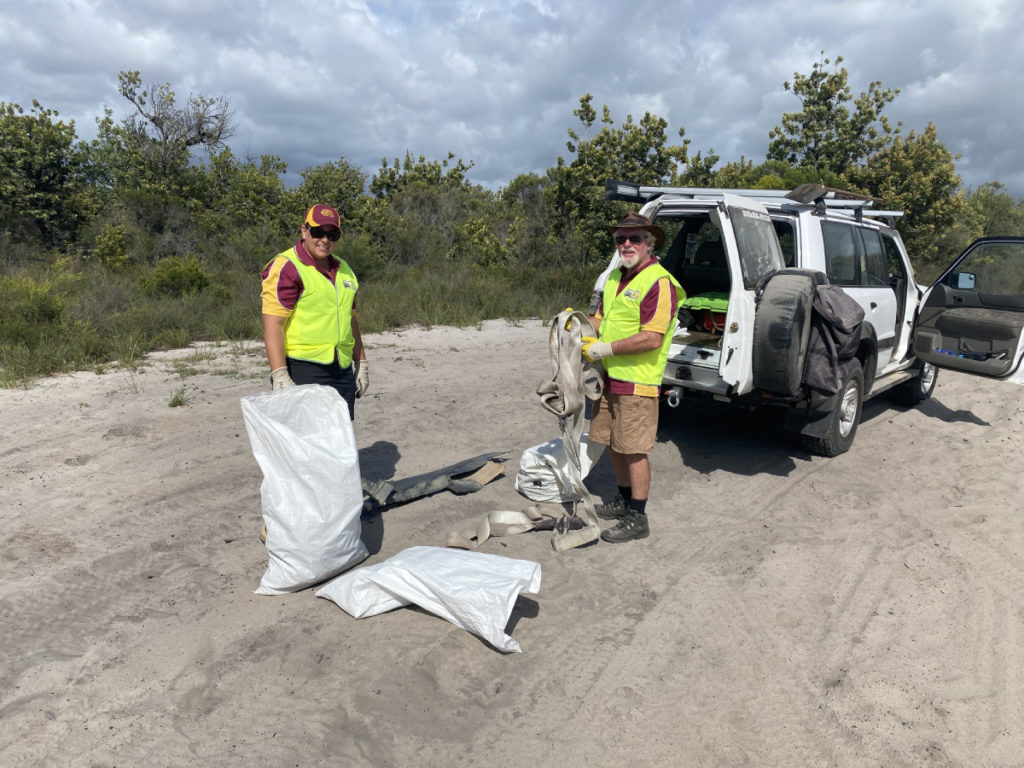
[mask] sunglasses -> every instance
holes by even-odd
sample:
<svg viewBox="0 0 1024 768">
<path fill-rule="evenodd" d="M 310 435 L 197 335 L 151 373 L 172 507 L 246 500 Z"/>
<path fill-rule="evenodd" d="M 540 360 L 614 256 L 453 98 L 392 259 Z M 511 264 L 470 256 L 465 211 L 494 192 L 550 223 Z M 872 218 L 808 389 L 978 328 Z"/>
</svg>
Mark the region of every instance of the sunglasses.
<svg viewBox="0 0 1024 768">
<path fill-rule="evenodd" d="M 641 235 L 637 235 L 616 235 L 614 238 L 615 243 L 620 246 L 625 244 L 630 241 L 634 244 L 641 244 L 647 242 L 648 238 L 647 234 Z"/>
<path fill-rule="evenodd" d="M 321 227 L 315 226 L 307 228 L 312 239 L 317 240 L 327 237 L 331 242 L 337 242 L 340 238 L 341 234 L 339 230 L 333 229 L 329 231 Z"/>
</svg>

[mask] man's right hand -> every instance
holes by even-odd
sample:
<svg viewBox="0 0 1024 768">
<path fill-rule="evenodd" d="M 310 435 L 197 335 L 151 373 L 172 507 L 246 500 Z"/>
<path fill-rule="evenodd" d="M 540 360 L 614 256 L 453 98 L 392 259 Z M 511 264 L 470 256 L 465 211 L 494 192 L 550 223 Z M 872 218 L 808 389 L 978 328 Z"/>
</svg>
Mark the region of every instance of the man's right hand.
<svg viewBox="0 0 1024 768">
<path fill-rule="evenodd" d="M 599 341 L 596 337 L 584 336 L 581 338 L 582 346 L 582 357 L 589 363 L 593 363 L 613 355 L 611 343 Z"/>
<path fill-rule="evenodd" d="M 288 372 L 287 367 L 281 367 L 271 371 L 272 389 L 276 391 L 282 389 L 295 385 Z"/>
</svg>

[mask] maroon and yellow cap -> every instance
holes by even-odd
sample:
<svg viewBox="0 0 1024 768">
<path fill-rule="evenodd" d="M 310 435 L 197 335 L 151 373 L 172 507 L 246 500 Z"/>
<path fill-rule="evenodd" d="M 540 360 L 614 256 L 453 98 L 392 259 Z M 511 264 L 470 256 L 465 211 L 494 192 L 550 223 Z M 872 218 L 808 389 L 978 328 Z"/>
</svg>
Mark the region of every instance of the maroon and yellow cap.
<svg viewBox="0 0 1024 768">
<path fill-rule="evenodd" d="M 304 223 L 308 226 L 331 226 L 336 227 L 340 232 L 340 217 L 336 209 L 326 205 L 318 204 L 311 207 L 307 212 Z"/>
</svg>

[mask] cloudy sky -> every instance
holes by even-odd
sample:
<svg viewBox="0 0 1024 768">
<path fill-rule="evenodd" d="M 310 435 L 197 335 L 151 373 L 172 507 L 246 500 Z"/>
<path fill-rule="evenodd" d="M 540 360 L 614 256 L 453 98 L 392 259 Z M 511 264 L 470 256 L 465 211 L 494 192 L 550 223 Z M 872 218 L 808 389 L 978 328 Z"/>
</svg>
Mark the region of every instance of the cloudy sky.
<svg viewBox="0 0 1024 768">
<path fill-rule="evenodd" d="M 607 104 L 616 123 L 651 112 L 668 120 L 670 140 L 684 126 L 693 151 L 713 149 L 724 160 L 765 159 L 769 130 L 800 103 L 782 84 L 797 72 L 808 73 L 820 54 L 843 57 L 856 96 L 874 80 L 901 91 L 886 113 L 917 133 L 934 121 L 940 141 L 960 157 L 956 165 L 966 187 L 1000 180 L 1016 198 L 1024 198 L 1024 142 L 1021 138 L 1024 84 L 1024 4 L 1016 0 L 631 0 L 453 0 L 449 2 L 334 0 L 21 0 L 0 5 L 0 100 L 30 106 L 33 99 L 75 121 L 80 138 L 92 138 L 104 104 L 124 118 L 130 106 L 115 92 L 119 70 L 139 70 L 144 84 L 170 83 L 181 98 L 193 93 L 228 97 L 238 124 L 230 145 L 237 157 L 277 154 L 287 162 L 292 181 L 299 170 L 343 158 L 373 175 L 383 158 L 403 157 L 407 150 L 434 160 L 451 153 L 475 164 L 469 180 L 497 190 L 523 172 L 542 172 L 567 155 L 566 130 L 580 125 L 572 113 L 583 93 L 592 93 L 596 107 Z"/>
</svg>

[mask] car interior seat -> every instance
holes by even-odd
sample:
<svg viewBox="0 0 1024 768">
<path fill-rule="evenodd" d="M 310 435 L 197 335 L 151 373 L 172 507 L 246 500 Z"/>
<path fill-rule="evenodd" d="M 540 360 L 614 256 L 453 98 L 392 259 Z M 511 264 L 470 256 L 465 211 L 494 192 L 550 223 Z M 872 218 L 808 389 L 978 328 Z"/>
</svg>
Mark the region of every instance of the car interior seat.
<svg viewBox="0 0 1024 768">
<path fill-rule="evenodd" d="M 710 292 L 728 292 L 730 288 L 730 277 L 728 263 L 720 240 L 707 240 L 698 245 L 692 263 L 687 262 L 683 266 L 680 282 L 688 295 L 693 296 Z"/>
<path fill-rule="evenodd" d="M 677 279 L 681 281 L 682 268 L 685 260 L 688 233 L 684 227 L 675 237 L 665 255 L 659 259 L 659 263 Z"/>
</svg>

